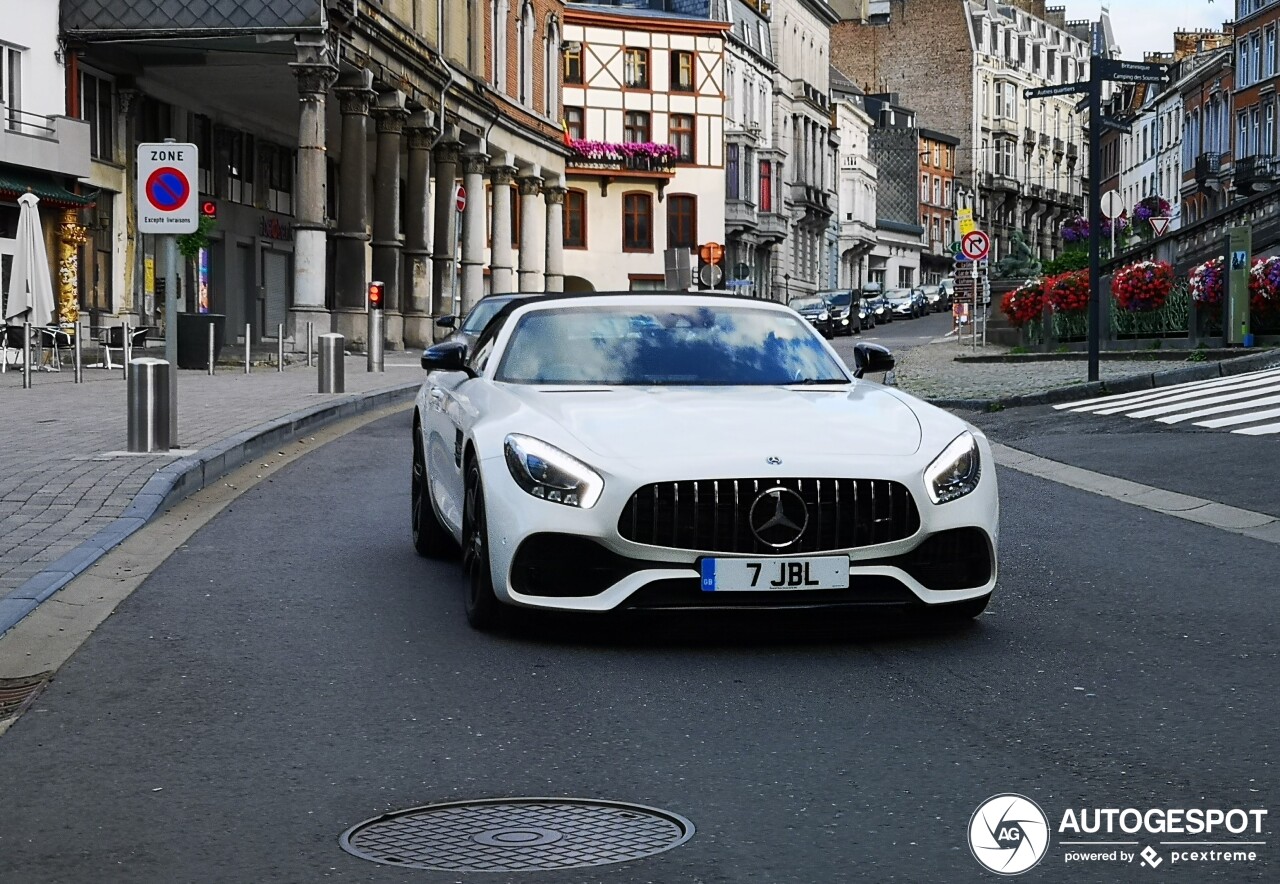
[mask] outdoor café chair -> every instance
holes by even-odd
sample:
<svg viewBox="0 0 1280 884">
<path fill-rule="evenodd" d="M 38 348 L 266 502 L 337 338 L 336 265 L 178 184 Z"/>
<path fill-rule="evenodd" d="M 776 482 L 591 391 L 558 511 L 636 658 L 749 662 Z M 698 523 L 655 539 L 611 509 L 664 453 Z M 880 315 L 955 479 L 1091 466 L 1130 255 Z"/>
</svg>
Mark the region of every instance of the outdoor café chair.
<svg viewBox="0 0 1280 884">
<path fill-rule="evenodd" d="M 112 350 L 120 352 L 122 361 L 126 358 L 123 326 L 112 326 L 101 331 L 99 335 L 99 343 L 102 356 L 101 363 L 103 367 L 109 370 L 114 368 L 111 357 Z M 129 350 L 145 347 L 146 338 L 151 329 L 148 325 L 130 329 L 129 339 Z"/>
</svg>

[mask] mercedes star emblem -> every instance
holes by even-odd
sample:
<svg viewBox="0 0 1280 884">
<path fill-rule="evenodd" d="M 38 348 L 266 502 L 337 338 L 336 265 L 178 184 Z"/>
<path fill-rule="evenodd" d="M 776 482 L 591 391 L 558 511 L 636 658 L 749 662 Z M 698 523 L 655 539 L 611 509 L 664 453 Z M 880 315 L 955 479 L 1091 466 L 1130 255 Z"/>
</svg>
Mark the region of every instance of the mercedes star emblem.
<svg viewBox="0 0 1280 884">
<path fill-rule="evenodd" d="M 782 458 L 775 456 L 769 456 L 767 459 L 767 464 L 777 466 L 782 464 Z"/>
<path fill-rule="evenodd" d="M 749 524 L 754 535 L 763 544 L 778 549 L 790 546 L 798 542 L 803 535 L 808 523 L 807 505 L 796 491 L 783 487 L 774 487 L 763 492 L 754 500 L 749 513 Z"/>
</svg>

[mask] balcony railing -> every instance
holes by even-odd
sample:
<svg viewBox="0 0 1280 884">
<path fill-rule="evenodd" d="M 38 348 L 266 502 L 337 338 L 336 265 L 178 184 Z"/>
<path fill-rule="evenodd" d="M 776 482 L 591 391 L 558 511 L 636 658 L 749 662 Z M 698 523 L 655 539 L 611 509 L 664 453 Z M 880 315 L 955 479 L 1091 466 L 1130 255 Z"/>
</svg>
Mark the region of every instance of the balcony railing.
<svg viewBox="0 0 1280 884">
<path fill-rule="evenodd" d="M 1053 140 L 1053 152 L 1057 155 L 1061 156 L 1064 152 L 1065 145 L 1063 139 L 1055 137 Z"/>
<path fill-rule="evenodd" d="M 1217 151 L 1203 153 L 1196 157 L 1194 166 L 1195 174 L 1195 179 L 1198 185 L 1205 186 L 1217 186 L 1220 180 L 1221 168 L 1221 156 Z"/>
<path fill-rule="evenodd" d="M 1237 193 L 1243 195 L 1261 191 L 1266 189 L 1275 183 L 1277 172 L 1280 171 L 1275 158 L 1270 156 L 1256 155 L 1235 160 L 1234 166 L 1234 180 Z"/>
</svg>

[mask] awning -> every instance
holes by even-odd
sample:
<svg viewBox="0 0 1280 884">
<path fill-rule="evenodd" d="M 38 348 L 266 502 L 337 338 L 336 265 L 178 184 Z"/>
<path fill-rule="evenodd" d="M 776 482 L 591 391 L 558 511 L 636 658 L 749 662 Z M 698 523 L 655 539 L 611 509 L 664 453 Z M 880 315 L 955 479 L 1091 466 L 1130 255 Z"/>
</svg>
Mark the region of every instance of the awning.
<svg viewBox="0 0 1280 884">
<path fill-rule="evenodd" d="M 68 190 L 47 173 L 24 168 L 0 164 L 0 197 L 16 200 L 19 196 L 31 191 L 44 203 L 63 208 L 76 208 L 94 205 L 96 194 L 89 196 L 76 195 Z"/>
</svg>

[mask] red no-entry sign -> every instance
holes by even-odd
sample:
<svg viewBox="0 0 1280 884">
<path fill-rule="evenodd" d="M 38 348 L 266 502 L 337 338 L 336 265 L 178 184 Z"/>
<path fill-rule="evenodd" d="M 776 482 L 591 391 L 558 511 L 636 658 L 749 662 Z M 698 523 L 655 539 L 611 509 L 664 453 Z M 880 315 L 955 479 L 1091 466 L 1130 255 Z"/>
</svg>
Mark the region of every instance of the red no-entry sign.
<svg viewBox="0 0 1280 884">
<path fill-rule="evenodd" d="M 460 184 L 456 186 L 455 199 L 456 209 L 458 213 L 464 212 L 467 204 L 467 192 L 464 185 Z"/>
</svg>

